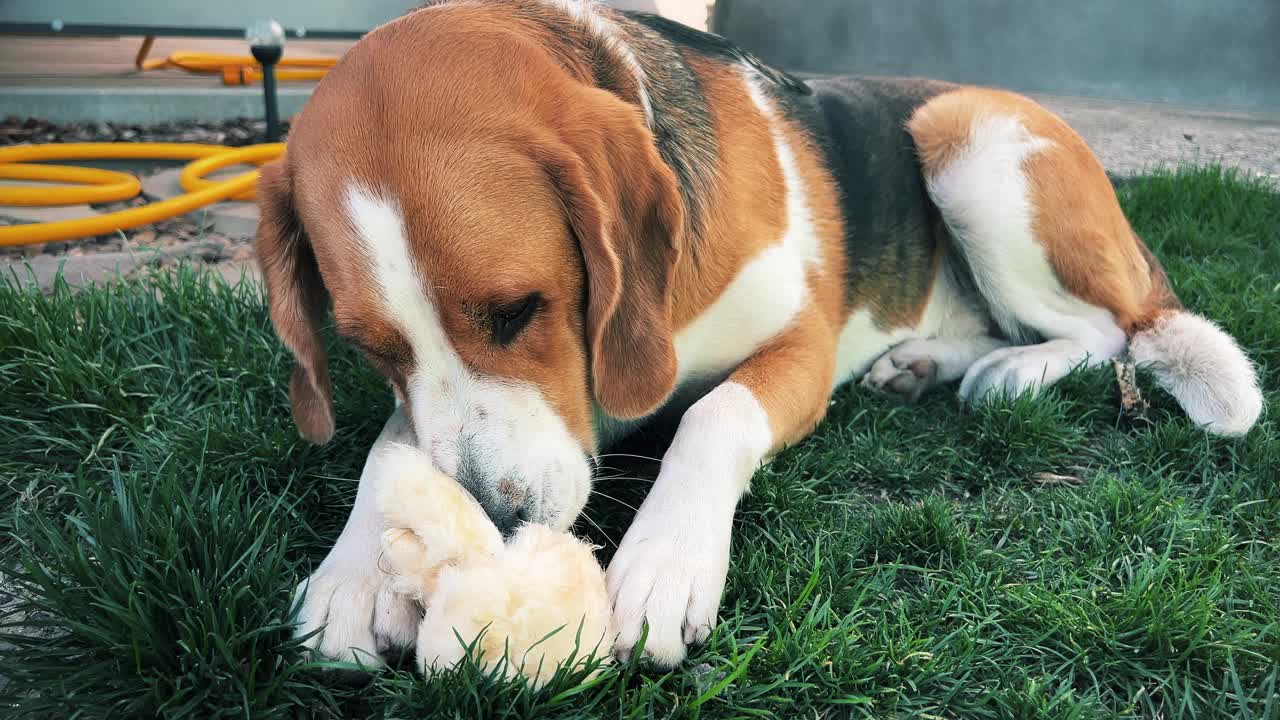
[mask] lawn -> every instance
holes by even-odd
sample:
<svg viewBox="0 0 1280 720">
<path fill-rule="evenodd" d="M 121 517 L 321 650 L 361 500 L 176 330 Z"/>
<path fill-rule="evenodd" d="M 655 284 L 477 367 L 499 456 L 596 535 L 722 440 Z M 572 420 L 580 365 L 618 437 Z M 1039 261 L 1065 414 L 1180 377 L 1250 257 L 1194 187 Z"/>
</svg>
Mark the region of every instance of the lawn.
<svg viewBox="0 0 1280 720">
<path fill-rule="evenodd" d="M 734 558 L 718 630 L 681 670 L 663 675 L 636 663 L 592 677 L 567 672 L 541 692 L 495 681 L 465 666 L 427 684 L 405 663 L 371 676 L 327 671 L 308 661 L 289 634 L 287 607 L 293 584 L 322 558 L 344 521 L 366 451 L 391 407 L 384 385 L 347 350 L 336 347 L 333 362 L 339 433 L 323 448 L 301 442 L 291 422 L 286 394 L 290 360 L 275 337 L 257 291 L 229 288 L 189 272 L 75 294 L 64 288 L 47 297 L 13 282 L 0 290 L 0 505 L 0 556 L 7 576 L 0 715 L 15 717 L 531 717 L 829 717 L 1280 718 L 1280 425 L 1273 411 L 1244 440 L 1213 439 L 1196 430 L 1142 373 L 1149 422 L 1121 415 L 1112 369 L 1076 373 L 1042 398 L 969 412 L 945 391 L 912 408 L 890 407 L 860 388 L 841 389 L 820 432 L 759 472 L 737 518 Z M 1119 190 L 1129 216 L 1166 265 L 1185 304 L 1225 325 L 1259 362 L 1271 407 L 1280 405 L 1280 195 L 1212 167 L 1126 181 Z M 615 479 L 600 481 L 581 529 L 611 551 L 654 471 L 653 462 L 617 457 Z"/>
</svg>

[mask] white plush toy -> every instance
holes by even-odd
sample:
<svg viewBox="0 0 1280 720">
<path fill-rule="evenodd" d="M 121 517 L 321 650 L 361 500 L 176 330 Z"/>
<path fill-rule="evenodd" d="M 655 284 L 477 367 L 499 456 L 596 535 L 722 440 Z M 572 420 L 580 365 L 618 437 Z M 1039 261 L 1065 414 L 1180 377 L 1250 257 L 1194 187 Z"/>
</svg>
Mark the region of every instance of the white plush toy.
<svg viewBox="0 0 1280 720">
<path fill-rule="evenodd" d="M 463 645 L 481 637 L 476 647 L 479 662 L 488 669 L 507 655 L 506 676 L 524 675 L 537 686 L 549 679 L 572 654 L 580 660 L 594 651 L 595 657 L 607 657 L 613 641 L 604 575 L 589 545 L 568 533 L 533 524 L 521 526 L 507 543 L 474 498 L 454 480 L 436 470 L 429 458 L 411 446 L 393 445 L 382 451 L 379 504 L 388 526 L 382 537 L 383 563 L 394 576 L 392 589 L 418 601 L 425 610 L 417 638 L 417 663 L 425 674 L 452 666 L 467 653 Z"/>
</svg>

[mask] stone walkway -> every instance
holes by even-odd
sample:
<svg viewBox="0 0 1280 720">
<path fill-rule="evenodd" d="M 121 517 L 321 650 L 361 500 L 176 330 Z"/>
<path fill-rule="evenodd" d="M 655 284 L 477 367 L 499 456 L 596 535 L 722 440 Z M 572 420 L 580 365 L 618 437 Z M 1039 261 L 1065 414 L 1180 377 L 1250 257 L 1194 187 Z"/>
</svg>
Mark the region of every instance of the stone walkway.
<svg viewBox="0 0 1280 720">
<path fill-rule="evenodd" d="M 1170 167 L 1185 162 L 1200 164 L 1215 162 L 1274 178 L 1280 177 L 1280 115 L 1229 112 L 1141 103 L 1053 96 L 1036 96 L 1038 100 L 1062 117 L 1085 138 L 1111 173 L 1119 175 L 1137 174 L 1161 166 Z"/>
</svg>

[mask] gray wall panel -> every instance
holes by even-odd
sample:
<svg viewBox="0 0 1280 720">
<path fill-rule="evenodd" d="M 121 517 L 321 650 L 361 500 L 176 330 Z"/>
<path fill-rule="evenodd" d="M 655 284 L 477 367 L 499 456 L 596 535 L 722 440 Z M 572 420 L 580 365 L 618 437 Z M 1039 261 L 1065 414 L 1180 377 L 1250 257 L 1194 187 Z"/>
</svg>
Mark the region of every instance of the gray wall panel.
<svg viewBox="0 0 1280 720">
<path fill-rule="evenodd" d="M 1280 109 L 1280 0 L 718 0 L 713 24 L 716 31 L 746 46 L 773 64 L 798 71 L 925 75 L 959 81 L 992 84 L 1020 90 L 1259 109 Z"/>
</svg>

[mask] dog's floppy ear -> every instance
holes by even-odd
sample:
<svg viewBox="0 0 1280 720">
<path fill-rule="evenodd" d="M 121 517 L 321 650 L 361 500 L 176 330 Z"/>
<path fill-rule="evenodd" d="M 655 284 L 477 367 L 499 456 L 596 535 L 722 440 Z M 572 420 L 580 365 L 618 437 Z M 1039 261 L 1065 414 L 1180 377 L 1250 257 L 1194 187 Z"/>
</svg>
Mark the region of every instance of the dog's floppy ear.
<svg viewBox="0 0 1280 720">
<path fill-rule="evenodd" d="M 255 243 L 256 254 L 265 281 L 270 314 L 278 335 L 294 355 L 296 362 L 290 383 L 291 404 L 295 421 L 302 436 L 315 443 L 325 443 L 334 434 L 335 425 L 326 357 L 318 330 L 325 313 L 328 299 L 311 246 L 294 209 L 291 183 L 283 158 L 262 167 L 257 192 L 260 216 Z"/>
<path fill-rule="evenodd" d="M 671 276 L 681 250 L 685 214 L 673 171 L 662 160 L 639 111 L 605 91 L 590 88 L 555 136 L 534 143 L 534 150 L 560 194 L 583 255 L 587 277 L 586 339 L 590 356 L 593 395 L 602 409 L 614 418 L 639 418 L 659 408 L 675 387 L 677 369 L 672 327 Z"/>
</svg>

